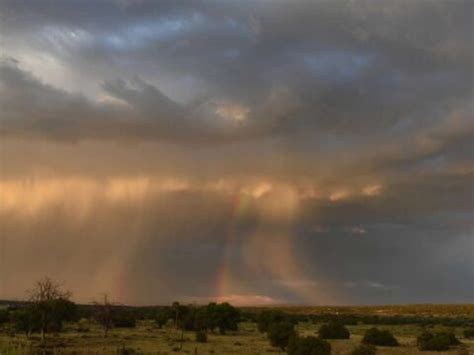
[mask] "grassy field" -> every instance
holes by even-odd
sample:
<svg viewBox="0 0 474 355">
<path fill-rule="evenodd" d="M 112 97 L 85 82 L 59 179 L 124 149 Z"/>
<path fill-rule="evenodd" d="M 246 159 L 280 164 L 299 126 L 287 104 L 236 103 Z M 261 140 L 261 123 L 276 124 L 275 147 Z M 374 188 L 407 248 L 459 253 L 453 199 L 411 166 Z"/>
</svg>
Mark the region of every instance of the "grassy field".
<svg viewBox="0 0 474 355">
<path fill-rule="evenodd" d="M 265 334 L 258 333 L 255 323 L 247 322 L 241 323 L 238 331 L 222 335 L 209 333 L 207 343 L 196 343 L 194 332 L 182 332 L 169 325 L 161 329 L 151 320 L 140 320 L 135 328 L 121 329 L 112 329 L 108 337 L 104 338 L 100 327 L 94 322 L 82 320 L 80 322 L 67 324 L 63 332 L 56 334 L 49 334 L 46 341 L 42 346 L 39 336 L 35 334 L 28 339 L 22 334 L 13 335 L 6 326 L 0 334 L 0 354 L 29 354 L 33 353 L 56 354 L 125 354 L 129 353 L 164 354 L 283 354 L 280 350 L 271 346 Z M 378 347 L 377 354 L 474 354 L 474 339 L 469 340 L 462 337 L 463 328 L 457 327 L 429 326 L 429 330 L 453 330 L 463 343 L 447 352 L 419 352 L 416 347 L 416 338 L 423 330 L 421 325 L 378 325 L 379 328 L 390 330 L 400 342 L 401 346 L 393 348 Z M 353 312 L 360 314 L 375 312 L 379 314 L 381 309 L 388 314 L 423 314 L 447 316 L 463 316 L 467 315 L 459 307 L 435 306 L 431 312 L 417 305 L 419 312 L 417 313 L 411 308 L 398 309 L 398 313 L 391 313 L 391 307 L 381 307 L 362 308 L 351 308 Z M 370 323 L 347 326 L 351 333 L 350 340 L 330 340 L 334 354 L 349 354 L 360 342 L 365 330 L 371 327 Z M 317 335 L 320 323 L 302 322 L 296 327 L 301 335 Z M 307 314 L 321 311 L 328 312 L 328 307 L 292 308 L 287 311 Z M 349 307 L 344 309 L 338 308 L 334 312 L 349 312 Z M 469 306 L 468 314 L 471 314 L 473 306 Z"/>
<path fill-rule="evenodd" d="M 440 317 L 444 316 L 449 317 L 470 316 L 474 316 L 474 304 L 414 304 L 412 305 L 401 305 L 359 306 L 291 306 L 271 307 L 277 308 L 286 312 L 296 314 L 315 315 L 323 313 L 330 313 L 335 314 L 339 313 L 344 314 L 372 315 L 401 316 L 429 316 Z M 250 311 L 257 311 L 266 308 L 248 307 L 242 309 Z"/>
<path fill-rule="evenodd" d="M 207 343 L 197 343 L 194 339 L 194 332 L 184 332 L 184 334 L 170 326 L 160 329 L 151 321 L 140 321 L 135 329 L 113 329 L 107 338 L 104 338 L 101 329 L 95 323 L 82 321 L 81 326 L 81 333 L 77 324 L 68 324 L 64 332 L 57 334 L 49 334 L 44 349 L 40 345 L 40 340 L 38 336 L 34 336 L 28 339 L 23 335 L 12 336 L 5 334 L 0 334 L 0 351 L 1 355 L 38 353 L 53 354 L 110 354 L 133 353 L 158 354 L 278 354 L 283 353 L 276 348 L 271 347 L 265 335 L 258 332 L 255 323 L 241 323 L 238 331 L 229 333 L 225 335 L 209 334 Z M 440 354 L 440 352 L 419 352 L 416 347 L 416 337 L 422 330 L 421 326 L 411 325 L 401 326 L 380 326 L 380 328 L 392 331 L 402 345 L 395 348 L 378 347 L 378 354 Z M 351 338 L 347 340 L 338 340 L 330 341 L 333 349 L 333 354 L 348 354 L 360 341 L 364 332 L 370 325 L 347 326 L 351 332 Z M 464 344 L 443 354 L 474 354 L 474 340 L 461 339 L 462 329 L 448 328 L 455 331 Z M 320 324 L 300 323 L 297 328 L 301 335 L 315 335 Z M 448 329 L 443 327 L 437 326 L 431 329 Z M 182 347 L 179 346 L 183 337 Z"/>
</svg>

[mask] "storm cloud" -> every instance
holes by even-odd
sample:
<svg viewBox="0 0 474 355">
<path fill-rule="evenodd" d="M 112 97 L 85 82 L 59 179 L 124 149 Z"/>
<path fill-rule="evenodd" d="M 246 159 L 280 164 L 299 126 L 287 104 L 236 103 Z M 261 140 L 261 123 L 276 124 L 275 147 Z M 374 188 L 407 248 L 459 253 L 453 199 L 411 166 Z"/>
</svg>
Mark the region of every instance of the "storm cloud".
<svg viewBox="0 0 474 355">
<path fill-rule="evenodd" d="M 125 1 L 2 1 L 0 5 L 0 252 L 0 297 L 20 297 L 34 280 L 46 274 L 65 281 L 80 301 L 88 301 L 105 291 L 121 302 L 147 304 L 179 300 L 203 302 L 214 299 L 243 303 L 357 303 L 470 302 L 474 296 L 474 280 L 473 187 L 474 122 L 473 111 L 473 5 L 472 1 L 410 1 L 237 1 L 233 2 Z"/>
</svg>

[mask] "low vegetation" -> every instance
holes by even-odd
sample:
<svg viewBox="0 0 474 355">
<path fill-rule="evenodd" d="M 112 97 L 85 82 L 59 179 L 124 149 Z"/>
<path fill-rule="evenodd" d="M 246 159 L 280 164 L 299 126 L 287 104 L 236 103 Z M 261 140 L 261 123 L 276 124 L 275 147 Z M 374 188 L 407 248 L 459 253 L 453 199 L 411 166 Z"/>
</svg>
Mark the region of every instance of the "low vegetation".
<svg viewBox="0 0 474 355">
<path fill-rule="evenodd" d="M 269 325 L 268 332 L 267 336 L 272 346 L 281 348 L 282 350 L 286 349 L 291 338 L 294 338 L 296 335 L 294 324 L 288 321 L 280 321 L 273 323 Z"/>
<path fill-rule="evenodd" d="M 449 317 L 446 313 L 438 314 L 407 315 L 393 314 L 376 315 L 370 314 L 346 314 L 352 308 L 333 308 L 334 313 L 329 316 L 327 308 L 315 315 L 309 308 L 303 314 L 300 308 L 250 308 L 238 309 L 227 303 L 210 303 L 206 305 L 187 305 L 176 302 L 168 306 L 146 307 L 132 307 L 112 303 L 105 294 L 103 300 L 90 305 L 75 305 L 70 298 L 70 293 L 59 284 L 49 279 L 42 279 L 33 287 L 28 300 L 0 304 L 0 354 L 70 353 L 103 353 L 136 354 L 158 353 L 219 354 L 293 354 L 297 355 L 338 354 L 367 355 L 378 354 L 414 354 L 426 351 L 448 351 L 452 353 L 474 354 L 474 317 L 467 316 L 474 313 L 455 312 Z M 364 322 L 374 318 L 374 325 Z M 373 326 L 383 324 L 383 330 Z M 417 319 L 415 324 L 404 322 Z"/>
<path fill-rule="evenodd" d="M 207 341 L 207 333 L 205 331 L 201 330 L 200 330 L 196 332 L 195 337 L 196 342 L 202 343 L 206 343 Z"/>
<path fill-rule="evenodd" d="M 325 324 L 324 324 L 320 327 L 319 332 L 319 337 L 323 339 L 349 339 L 350 335 L 350 333 L 348 329 L 342 324 L 338 322 L 333 322 Z"/>
<path fill-rule="evenodd" d="M 367 330 L 362 340 L 363 344 L 368 344 L 380 346 L 398 346 L 399 344 L 397 340 L 390 331 L 386 330 L 381 330 L 375 327 L 374 327 Z"/>
<path fill-rule="evenodd" d="M 460 344 L 460 342 L 457 338 L 454 333 L 450 332 L 423 332 L 417 339 L 417 344 L 419 349 L 423 351 L 445 351 L 452 347 Z"/>
<path fill-rule="evenodd" d="M 463 334 L 464 338 L 469 339 L 474 339 L 474 326 L 473 328 L 465 329 L 463 332 Z"/>
<path fill-rule="evenodd" d="M 275 310 L 266 310 L 259 312 L 256 318 L 257 325 L 259 332 L 263 333 L 267 332 L 271 324 L 282 322 L 288 322 L 294 324 L 298 323 L 296 319 L 288 314 L 281 311 Z"/>
<path fill-rule="evenodd" d="M 304 337 L 300 337 L 296 336 L 291 339 L 288 345 L 287 355 L 327 355 L 331 354 L 331 346 L 329 342 L 323 339 L 318 338 L 313 336 Z"/>
<path fill-rule="evenodd" d="M 376 352 L 376 348 L 374 345 L 366 344 L 359 344 L 351 353 L 351 355 L 375 355 L 377 351 Z"/>
</svg>

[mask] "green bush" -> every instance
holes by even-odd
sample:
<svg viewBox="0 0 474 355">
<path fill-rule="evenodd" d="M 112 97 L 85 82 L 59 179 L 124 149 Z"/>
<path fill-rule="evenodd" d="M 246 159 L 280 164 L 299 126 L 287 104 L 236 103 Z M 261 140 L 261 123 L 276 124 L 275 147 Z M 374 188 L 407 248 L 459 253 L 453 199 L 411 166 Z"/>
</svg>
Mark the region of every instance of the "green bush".
<svg viewBox="0 0 474 355">
<path fill-rule="evenodd" d="M 351 353 L 351 355 L 375 355 L 376 353 L 376 348 L 374 345 L 368 344 L 360 344 L 359 346 L 354 349 Z"/>
<path fill-rule="evenodd" d="M 464 338 L 466 338 L 470 339 L 474 338 L 474 328 L 467 328 L 469 329 L 465 329 L 463 333 Z"/>
<path fill-rule="evenodd" d="M 329 322 L 331 323 L 324 324 L 320 327 L 319 332 L 319 337 L 323 339 L 349 339 L 350 335 L 350 333 L 346 327 L 342 324 L 337 322 Z"/>
<path fill-rule="evenodd" d="M 296 335 L 294 327 L 292 323 L 285 321 L 280 322 L 272 323 L 269 327 L 267 336 L 270 341 L 272 346 L 282 348 L 280 349 L 285 349 L 289 342 L 290 338 L 295 337 Z"/>
<path fill-rule="evenodd" d="M 439 332 L 435 333 L 429 332 L 423 332 L 417 339 L 417 344 L 419 349 L 423 351 L 446 351 L 452 346 L 460 344 L 459 340 L 456 337 L 453 332 Z"/>
<path fill-rule="evenodd" d="M 195 338 L 196 342 L 202 343 L 206 343 L 207 341 L 207 333 L 205 331 L 201 330 L 200 330 L 195 333 Z"/>
<path fill-rule="evenodd" d="M 331 345 L 326 340 L 314 337 L 315 336 L 301 337 L 295 336 L 290 339 L 287 349 L 287 355 L 331 355 Z"/>
<path fill-rule="evenodd" d="M 395 337 L 387 330 L 380 330 L 374 327 L 367 330 L 362 340 L 362 343 L 383 346 L 398 346 L 399 344 Z"/>
</svg>

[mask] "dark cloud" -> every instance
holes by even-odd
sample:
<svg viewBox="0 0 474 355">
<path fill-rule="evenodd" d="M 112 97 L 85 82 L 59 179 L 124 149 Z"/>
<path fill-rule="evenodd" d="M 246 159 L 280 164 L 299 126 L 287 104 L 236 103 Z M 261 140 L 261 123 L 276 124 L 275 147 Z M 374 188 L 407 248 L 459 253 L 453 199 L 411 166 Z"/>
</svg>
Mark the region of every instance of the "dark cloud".
<svg viewBox="0 0 474 355">
<path fill-rule="evenodd" d="M 253 120 L 264 131 L 302 127 L 318 131 L 322 129 L 363 135 L 369 130 L 383 135 L 391 126 L 410 125 L 414 121 L 433 122 L 432 113 L 438 106 L 441 116 L 445 106 L 461 99 L 472 99 L 472 3 L 468 1 L 410 3 L 402 2 L 381 3 L 320 2 L 231 4 L 227 3 L 185 4 L 181 3 L 113 2 L 89 3 L 65 2 L 60 5 L 41 2 L 3 3 L 3 27 L 5 47 L 18 54 L 28 50 L 39 54 L 46 53 L 99 86 L 102 80 L 112 80 L 104 88 L 130 96 L 124 100 L 139 104 L 138 110 L 153 109 L 154 114 L 145 110 L 147 118 L 164 121 L 163 126 L 178 114 L 169 99 L 149 84 L 140 85 L 147 92 L 131 91 L 124 92 L 125 86 L 114 78 L 142 76 L 148 77 L 179 97 L 179 92 L 189 90 L 194 99 L 226 100 L 249 108 Z M 269 111 L 260 107 L 270 100 L 287 102 L 286 108 L 271 108 L 272 114 L 281 117 L 269 127 L 263 124 Z M 196 124 L 191 134 L 209 139 L 207 130 Z M 252 136 L 254 128 L 237 135 Z M 148 128 L 134 134 L 147 136 Z M 166 132 L 154 138 L 159 139 L 168 136 Z M 283 91 L 285 97 L 274 97 Z M 145 100 L 154 100 L 152 106 Z M 175 118 L 173 125 L 180 126 Z"/>
</svg>

